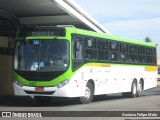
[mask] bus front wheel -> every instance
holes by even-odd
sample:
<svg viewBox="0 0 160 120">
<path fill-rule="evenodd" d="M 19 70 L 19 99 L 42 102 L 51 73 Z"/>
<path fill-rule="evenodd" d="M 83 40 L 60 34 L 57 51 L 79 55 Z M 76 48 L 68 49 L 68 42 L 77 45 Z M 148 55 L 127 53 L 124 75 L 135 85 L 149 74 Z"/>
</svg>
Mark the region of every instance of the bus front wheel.
<svg viewBox="0 0 160 120">
<path fill-rule="evenodd" d="M 131 87 L 131 92 L 128 92 L 122 93 L 123 98 L 124 97 L 126 97 L 129 98 L 127 97 L 131 98 L 135 98 L 137 95 L 137 84 L 134 80 Z"/>
<path fill-rule="evenodd" d="M 85 93 L 85 95 L 81 97 L 80 98 L 80 102 L 83 104 L 87 104 L 91 102 L 93 98 L 94 92 L 93 86 L 89 81 L 86 86 Z"/>
</svg>

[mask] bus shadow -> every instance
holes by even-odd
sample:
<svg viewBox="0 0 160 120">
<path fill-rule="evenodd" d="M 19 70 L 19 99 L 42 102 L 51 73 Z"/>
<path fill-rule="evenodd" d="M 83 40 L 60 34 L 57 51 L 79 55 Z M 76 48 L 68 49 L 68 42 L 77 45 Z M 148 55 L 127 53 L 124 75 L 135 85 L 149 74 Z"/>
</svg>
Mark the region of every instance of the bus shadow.
<svg viewBox="0 0 160 120">
<path fill-rule="evenodd" d="M 112 94 L 110 95 L 100 95 L 94 96 L 93 102 L 106 101 L 111 100 L 122 99 L 123 98 L 121 94 Z"/>
<path fill-rule="evenodd" d="M 160 86 L 157 87 L 153 88 L 152 88 L 145 91 L 143 91 L 142 96 L 149 96 L 156 95 L 160 95 Z"/>
<path fill-rule="evenodd" d="M 37 104 L 34 100 L 33 98 L 29 97 L 10 96 L 0 96 L 0 106 L 7 107 L 50 107 L 54 106 L 57 107 L 64 106 L 68 106 L 80 104 L 79 99 L 77 98 L 53 98 L 52 102 L 51 103 L 43 104 L 45 105 L 39 104 Z M 92 102 L 107 101 L 121 99 L 127 99 L 121 96 L 123 95 L 119 94 L 112 94 L 110 95 L 104 95 L 94 96 L 94 98 Z M 158 88 L 152 88 L 154 89 L 147 90 L 143 92 L 142 97 L 148 96 L 159 95 L 160 95 L 160 87 L 156 87 Z"/>
<path fill-rule="evenodd" d="M 33 98 L 29 97 L 25 97 L 9 96 L 2 96 L 4 97 L 0 97 L 0 106 L 7 107 L 53 107 L 51 106 L 55 107 L 68 106 L 82 104 L 80 103 L 78 98 L 53 98 L 53 99 L 51 103 L 41 104 L 36 103 Z M 94 98 L 92 102 L 95 102 L 104 101 L 118 99 L 123 98 L 120 96 L 109 96 L 103 97 L 105 96 L 101 97 L 103 96 L 98 96 L 94 97 Z"/>
<path fill-rule="evenodd" d="M 21 107 L 30 106 L 34 106 L 35 103 L 34 102 L 32 98 L 30 97 L 25 97 L 11 96 L 0 96 L 0 106 L 7 107 Z"/>
<path fill-rule="evenodd" d="M 49 103 L 44 104 L 40 104 L 36 103 L 34 99 L 30 97 L 26 97 L 12 96 L 0 96 L 0 106 L 7 107 L 50 107 L 54 106 L 55 107 L 74 105 L 78 104 L 77 99 L 78 98 L 71 99 L 73 98 L 55 98 L 53 97 L 52 101 Z"/>
</svg>

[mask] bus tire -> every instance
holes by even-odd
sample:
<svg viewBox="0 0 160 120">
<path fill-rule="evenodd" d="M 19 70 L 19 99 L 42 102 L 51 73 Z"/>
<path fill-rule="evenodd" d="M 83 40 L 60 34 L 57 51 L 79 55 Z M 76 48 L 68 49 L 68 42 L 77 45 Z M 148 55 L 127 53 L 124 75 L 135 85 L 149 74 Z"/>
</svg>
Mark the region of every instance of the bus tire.
<svg viewBox="0 0 160 120">
<path fill-rule="evenodd" d="M 91 102 L 92 102 L 93 97 L 94 95 L 94 91 L 93 86 L 89 81 L 86 86 L 85 92 L 85 96 L 80 97 L 80 102 L 83 104 L 87 104 Z"/>
<path fill-rule="evenodd" d="M 34 101 L 35 99 L 36 103 L 44 105 L 46 105 L 50 103 L 51 103 L 52 99 L 52 97 L 42 96 L 34 96 Z"/>
<path fill-rule="evenodd" d="M 137 97 L 140 97 L 142 93 L 143 89 L 143 85 L 142 80 L 140 80 L 137 88 Z"/>
<path fill-rule="evenodd" d="M 137 95 L 137 85 L 136 81 L 133 81 L 131 88 L 131 93 L 130 91 L 129 95 L 131 98 L 135 98 Z"/>
</svg>

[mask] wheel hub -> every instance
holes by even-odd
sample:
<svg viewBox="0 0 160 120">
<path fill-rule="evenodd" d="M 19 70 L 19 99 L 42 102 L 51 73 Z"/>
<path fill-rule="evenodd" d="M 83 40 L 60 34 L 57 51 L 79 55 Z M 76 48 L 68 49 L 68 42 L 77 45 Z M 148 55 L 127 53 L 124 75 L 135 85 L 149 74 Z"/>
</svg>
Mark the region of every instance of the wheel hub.
<svg viewBox="0 0 160 120">
<path fill-rule="evenodd" d="M 133 87 L 133 94 L 136 94 L 137 90 L 136 89 L 136 84 L 134 84 Z"/>
<path fill-rule="evenodd" d="M 87 87 L 86 87 L 84 99 L 85 97 L 86 100 L 90 98 L 91 92 L 89 88 Z"/>
</svg>

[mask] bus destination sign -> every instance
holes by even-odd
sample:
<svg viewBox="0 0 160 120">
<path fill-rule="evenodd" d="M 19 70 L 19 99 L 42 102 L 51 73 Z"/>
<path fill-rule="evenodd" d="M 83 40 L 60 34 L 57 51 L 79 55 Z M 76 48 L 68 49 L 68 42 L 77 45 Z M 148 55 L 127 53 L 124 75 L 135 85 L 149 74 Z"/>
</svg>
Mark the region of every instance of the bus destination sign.
<svg viewBox="0 0 160 120">
<path fill-rule="evenodd" d="M 43 28 L 44 27 L 40 28 L 39 27 L 37 28 L 28 28 L 20 29 L 19 36 L 20 37 L 35 36 L 65 36 L 66 34 L 65 29 L 63 28 L 52 28 L 48 27 L 47 29 L 47 27 Z"/>
<path fill-rule="evenodd" d="M 31 36 L 54 36 L 56 34 L 52 31 L 32 31 L 31 34 Z"/>
</svg>

